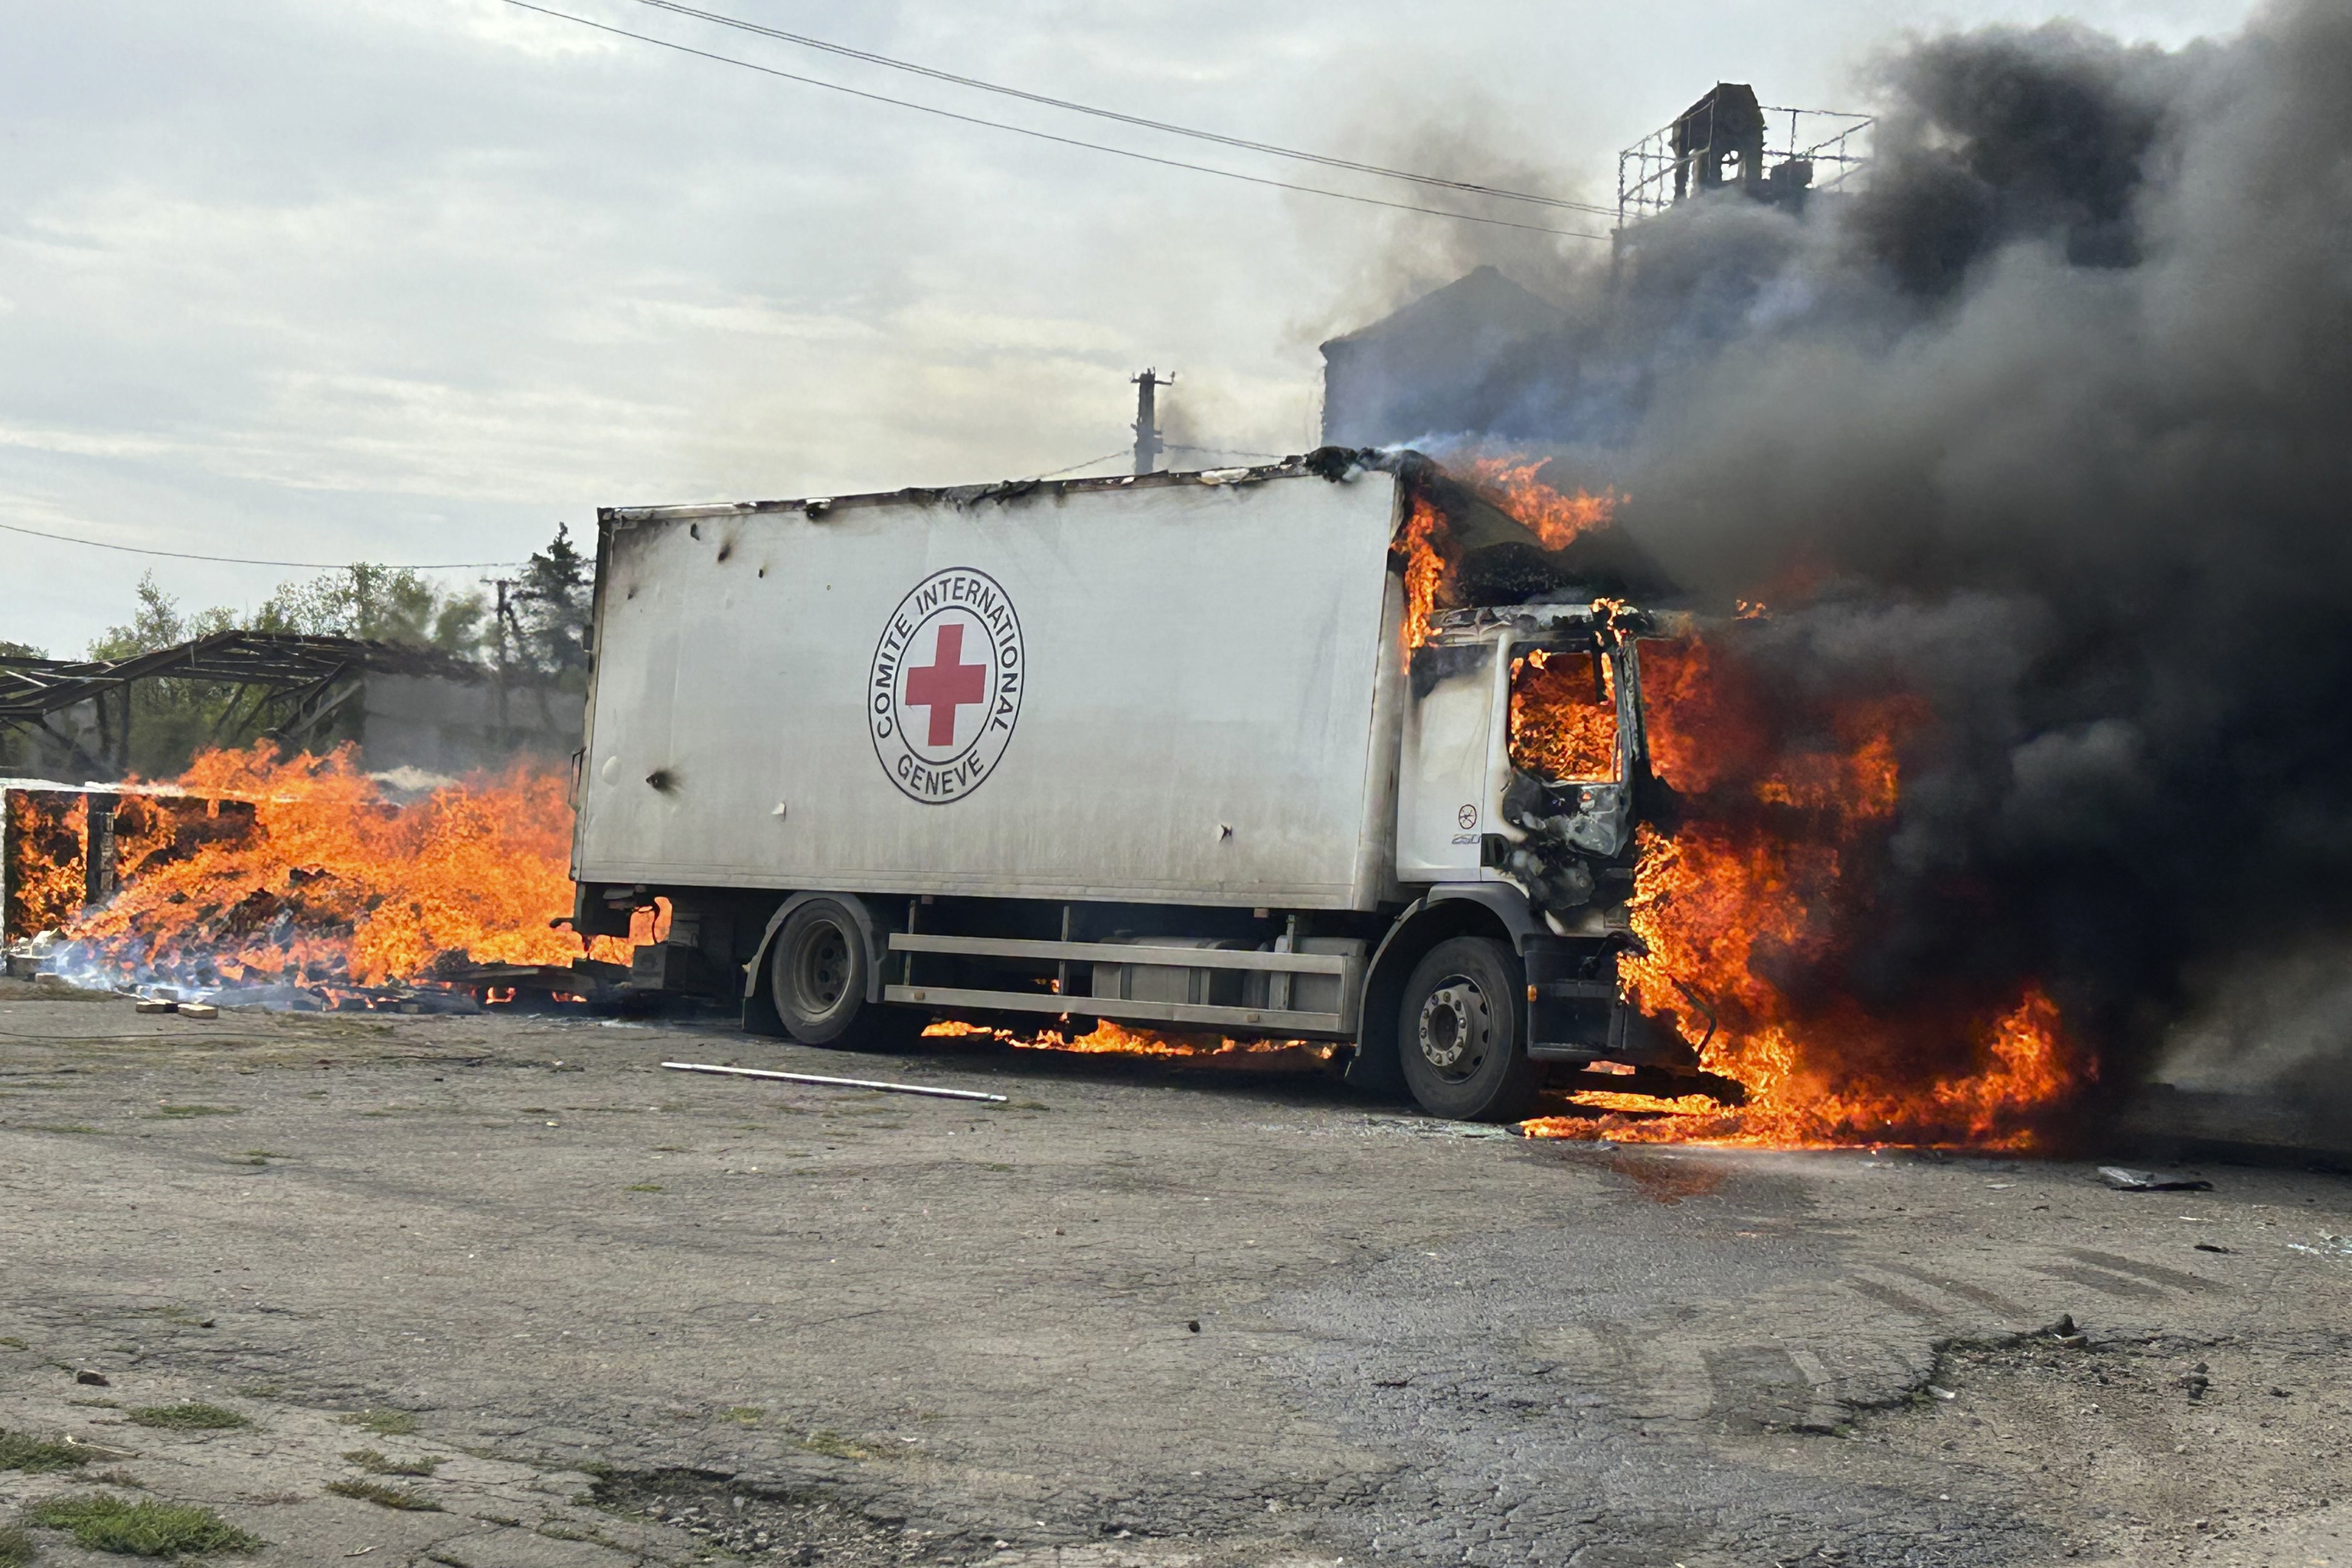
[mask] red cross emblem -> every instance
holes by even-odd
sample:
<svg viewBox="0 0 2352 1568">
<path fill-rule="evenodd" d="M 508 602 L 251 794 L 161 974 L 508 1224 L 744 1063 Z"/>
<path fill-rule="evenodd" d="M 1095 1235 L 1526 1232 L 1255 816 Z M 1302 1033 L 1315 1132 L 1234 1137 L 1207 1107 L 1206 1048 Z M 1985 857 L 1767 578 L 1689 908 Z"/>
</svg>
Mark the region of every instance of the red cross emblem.
<svg viewBox="0 0 2352 1568">
<path fill-rule="evenodd" d="M 987 664 L 961 662 L 965 623 L 949 620 L 938 626 L 933 664 L 907 669 L 904 700 L 908 707 L 922 706 L 929 710 L 928 744 L 935 748 L 953 745 L 959 708 L 985 700 L 987 690 Z"/>
</svg>

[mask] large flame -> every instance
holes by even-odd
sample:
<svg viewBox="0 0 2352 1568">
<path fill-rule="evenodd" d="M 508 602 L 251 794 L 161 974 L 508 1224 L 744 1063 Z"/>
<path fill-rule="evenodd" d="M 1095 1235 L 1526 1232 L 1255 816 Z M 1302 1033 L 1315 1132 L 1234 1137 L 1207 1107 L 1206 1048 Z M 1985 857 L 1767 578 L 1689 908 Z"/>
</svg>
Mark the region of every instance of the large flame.
<svg viewBox="0 0 2352 1568">
<path fill-rule="evenodd" d="M 1535 534 L 1547 550 L 1560 550 L 1580 535 L 1609 525 L 1622 500 L 1614 490 L 1561 492 L 1537 477 L 1546 463 L 1513 456 L 1466 456 L 1448 461 L 1448 470 Z M 1445 606 L 1445 593 L 1459 563 L 1444 512 L 1428 495 L 1416 489 L 1409 493 L 1407 521 L 1397 542 L 1404 562 L 1405 607 L 1403 639 L 1407 653 L 1426 642 L 1434 610 Z"/>
<path fill-rule="evenodd" d="M 1515 664 L 1509 713 L 1509 752 L 1514 765 L 1557 782 L 1604 781 L 1614 776 L 1617 742 L 1616 692 L 1606 660 L 1597 660 L 1591 653 L 1550 653 L 1538 648 Z"/>
<path fill-rule="evenodd" d="M 1456 466 L 1510 516 L 1535 533 L 1547 550 L 1560 550 L 1579 536 L 1610 525 L 1622 499 L 1614 490 L 1562 492 L 1538 477 L 1546 461 L 1503 456 L 1464 458 Z"/>
<path fill-rule="evenodd" d="M 1701 1066 L 1743 1085 L 1748 1103 L 1735 1110 L 1695 1096 L 1668 1100 L 1602 1090 L 1570 1097 L 1601 1117 L 1545 1117 L 1526 1125 L 1530 1134 L 1642 1141 L 1704 1140 L 1790 1146 L 1896 1142 L 2026 1148 L 2085 1077 L 2048 992 L 2031 981 L 2002 995 L 1956 983 L 1934 995 L 1864 1003 L 1845 967 L 1881 917 L 1871 889 L 1901 797 L 1901 752 L 1930 721 L 1924 703 L 1906 696 L 1806 701 L 1771 691 L 1717 644 L 1696 639 L 1641 645 L 1653 769 L 1678 795 L 1682 818 L 1670 837 L 1644 826 L 1631 918 L 1648 952 L 1621 963 L 1629 1000 L 1701 1046 Z"/>
<path fill-rule="evenodd" d="M 84 904 L 87 889 L 88 796 L 82 793 L 28 789 L 8 792 L 6 832 L 8 858 L 5 930 L 26 934 L 62 928 Z"/>
<path fill-rule="evenodd" d="M 199 985 L 278 984 L 373 986 L 429 978 L 436 963 L 561 964 L 583 955 L 583 942 L 560 922 L 572 904 L 567 865 L 572 815 L 563 778 L 550 767 L 527 763 L 438 789 L 411 805 L 388 802 L 345 747 L 330 755 L 282 757 L 266 742 L 248 752 L 205 752 L 176 784 L 195 800 L 185 805 L 147 796 L 118 817 L 118 861 L 125 882 L 112 900 L 83 913 L 64 931 L 84 957 L 130 978 L 173 978 Z M 216 821 L 221 802 L 236 803 L 234 831 L 190 831 L 191 807 Z M 626 963 L 628 943 L 599 938 L 589 956 Z"/>
<path fill-rule="evenodd" d="M 1645 723 L 1654 772 L 1677 799 L 1672 836 L 1644 826 L 1630 919 L 1649 951 L 1621 963 L 1628 1000 L 1698 1047 L 1702 1067 L 1744 1086 L 1747 1103 L 1735 1109 L 1697 1094 L 1668 1099 L 1601 1089 L 1570 1095 L 1585 1114 L 1527 1122 L 1530 1134 L 1643 1141 L 1702 1140 L 1792 1146 L 1897 1142 L 2028 1148 L 2090 1074 L 2046 989 L 2032 981 L 1997 991 L 1955 980 L 1931 995 L 1865 999 L 1848 963 L 1885 917 L 1872 893 L 1902 797 L 1902 755 L 1932 722 L 1925 702 L 1906 695 L 1813 700 L 1767 685 L 1717 639 L 1642 644 Z M 1509 721 L 1513 763 L 1553 780 L 1607 779 L 1614 769 L 1615 710 L 1607 668 L 1588 657 L 1531 655 L 1516 668 Z M 1452 471 L 1556 550 L 1612 522 L 1622 497 L 1553 489 L 1538 458 L 1483 455 L 1454 461 Z M 1405 531 L 1408 648 L 1426 637 L 1432 610 L 1447 603 L 1457 561 L 1439 509 L 1416 499 Z M 1762 606 L 1741 605 L 1739 619 L 1760 616 Z"/>
</svg>

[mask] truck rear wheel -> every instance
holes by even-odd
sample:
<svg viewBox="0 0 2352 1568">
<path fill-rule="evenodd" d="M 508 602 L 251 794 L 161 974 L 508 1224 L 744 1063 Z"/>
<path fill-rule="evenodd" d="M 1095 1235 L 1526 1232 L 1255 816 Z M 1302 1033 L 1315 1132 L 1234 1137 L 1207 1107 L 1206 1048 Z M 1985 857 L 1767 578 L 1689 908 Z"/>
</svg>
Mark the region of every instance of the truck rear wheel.
<svg viewBox="0 0 2352 1568">
<path fill-rule="evenodd" d="M 886 1048 L 905 1043 L 919 1035 L 924 1017 L 917 1012 L 866 1002 L 872 959 L 857 920 L 841 901 L 825 898 L 810 900 L 793 911 L 773 940 L 770 960 L 770 994 L 787 1036 L 801 1044 L 857 1049 Z"/>
<path fill-rule="evenodd" d="M 1431 950 L 1415 967 L 1406 985 L 1399 1022 L 1398 1047 L 1406 1082 L 1417 1103 L 1433 1115 L 1465 1121 L 1510 1121 L 1529 1115 L 1539 1084 L 1538 1070 L 1526 1054 L 1521 967 L 1508 947 L 1489 938 L 1452 937 Z"/>
</svg>

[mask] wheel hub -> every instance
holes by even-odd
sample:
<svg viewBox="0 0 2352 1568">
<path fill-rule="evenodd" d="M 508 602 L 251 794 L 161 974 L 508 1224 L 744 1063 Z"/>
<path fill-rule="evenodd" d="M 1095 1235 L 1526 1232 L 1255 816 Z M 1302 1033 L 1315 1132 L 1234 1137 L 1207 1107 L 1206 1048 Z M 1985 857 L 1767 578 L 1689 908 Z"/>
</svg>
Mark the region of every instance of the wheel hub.
<svg viewBox="0 0 2352 1568">
<path fill-rule="evenodd" d="M 845 991 L 849 967 L 849 952 L 845 935 L 837 927 L 826 926 L 811 933 L 803 948 L 798 974 L 800 1000 L 808 1011 L 819 1015 L 829 1011 L 838 1003 Z"/>
<path fill-rule="evenodd" d="M 1419 1017 L 1418 1044 L 1424 1059 L 1433 1068 L 1443 1071 L 1454 1068 L 1472 1049 L 1476 1033 L 1476 1019 L 1484 1011 L 1483 998 L 1475 984 L 1459 976 L 1434 989 L 1423 1005 Z"/>
</svg>

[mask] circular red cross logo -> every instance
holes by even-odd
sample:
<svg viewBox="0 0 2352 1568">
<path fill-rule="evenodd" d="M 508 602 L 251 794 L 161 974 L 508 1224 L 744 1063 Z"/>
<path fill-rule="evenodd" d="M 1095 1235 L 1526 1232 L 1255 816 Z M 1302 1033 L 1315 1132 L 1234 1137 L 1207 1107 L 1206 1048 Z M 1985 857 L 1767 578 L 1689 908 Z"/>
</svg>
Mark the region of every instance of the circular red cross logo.
<svg viewBox="0 0 2352 1568">
<path fill-rule="evenodd" d="M 877 645 L 868 677 L 866 711 L 878 761 L 903 794 L 924 804 L 943 804 L 967 795 L 995 769 L 1017 723 L 1024 678 L 1024 646 L 1018 617 L 1001 584 L 975 568 L 949 568 L 933 574 L 916 585 L 892 612 Z"/>
</svg>

